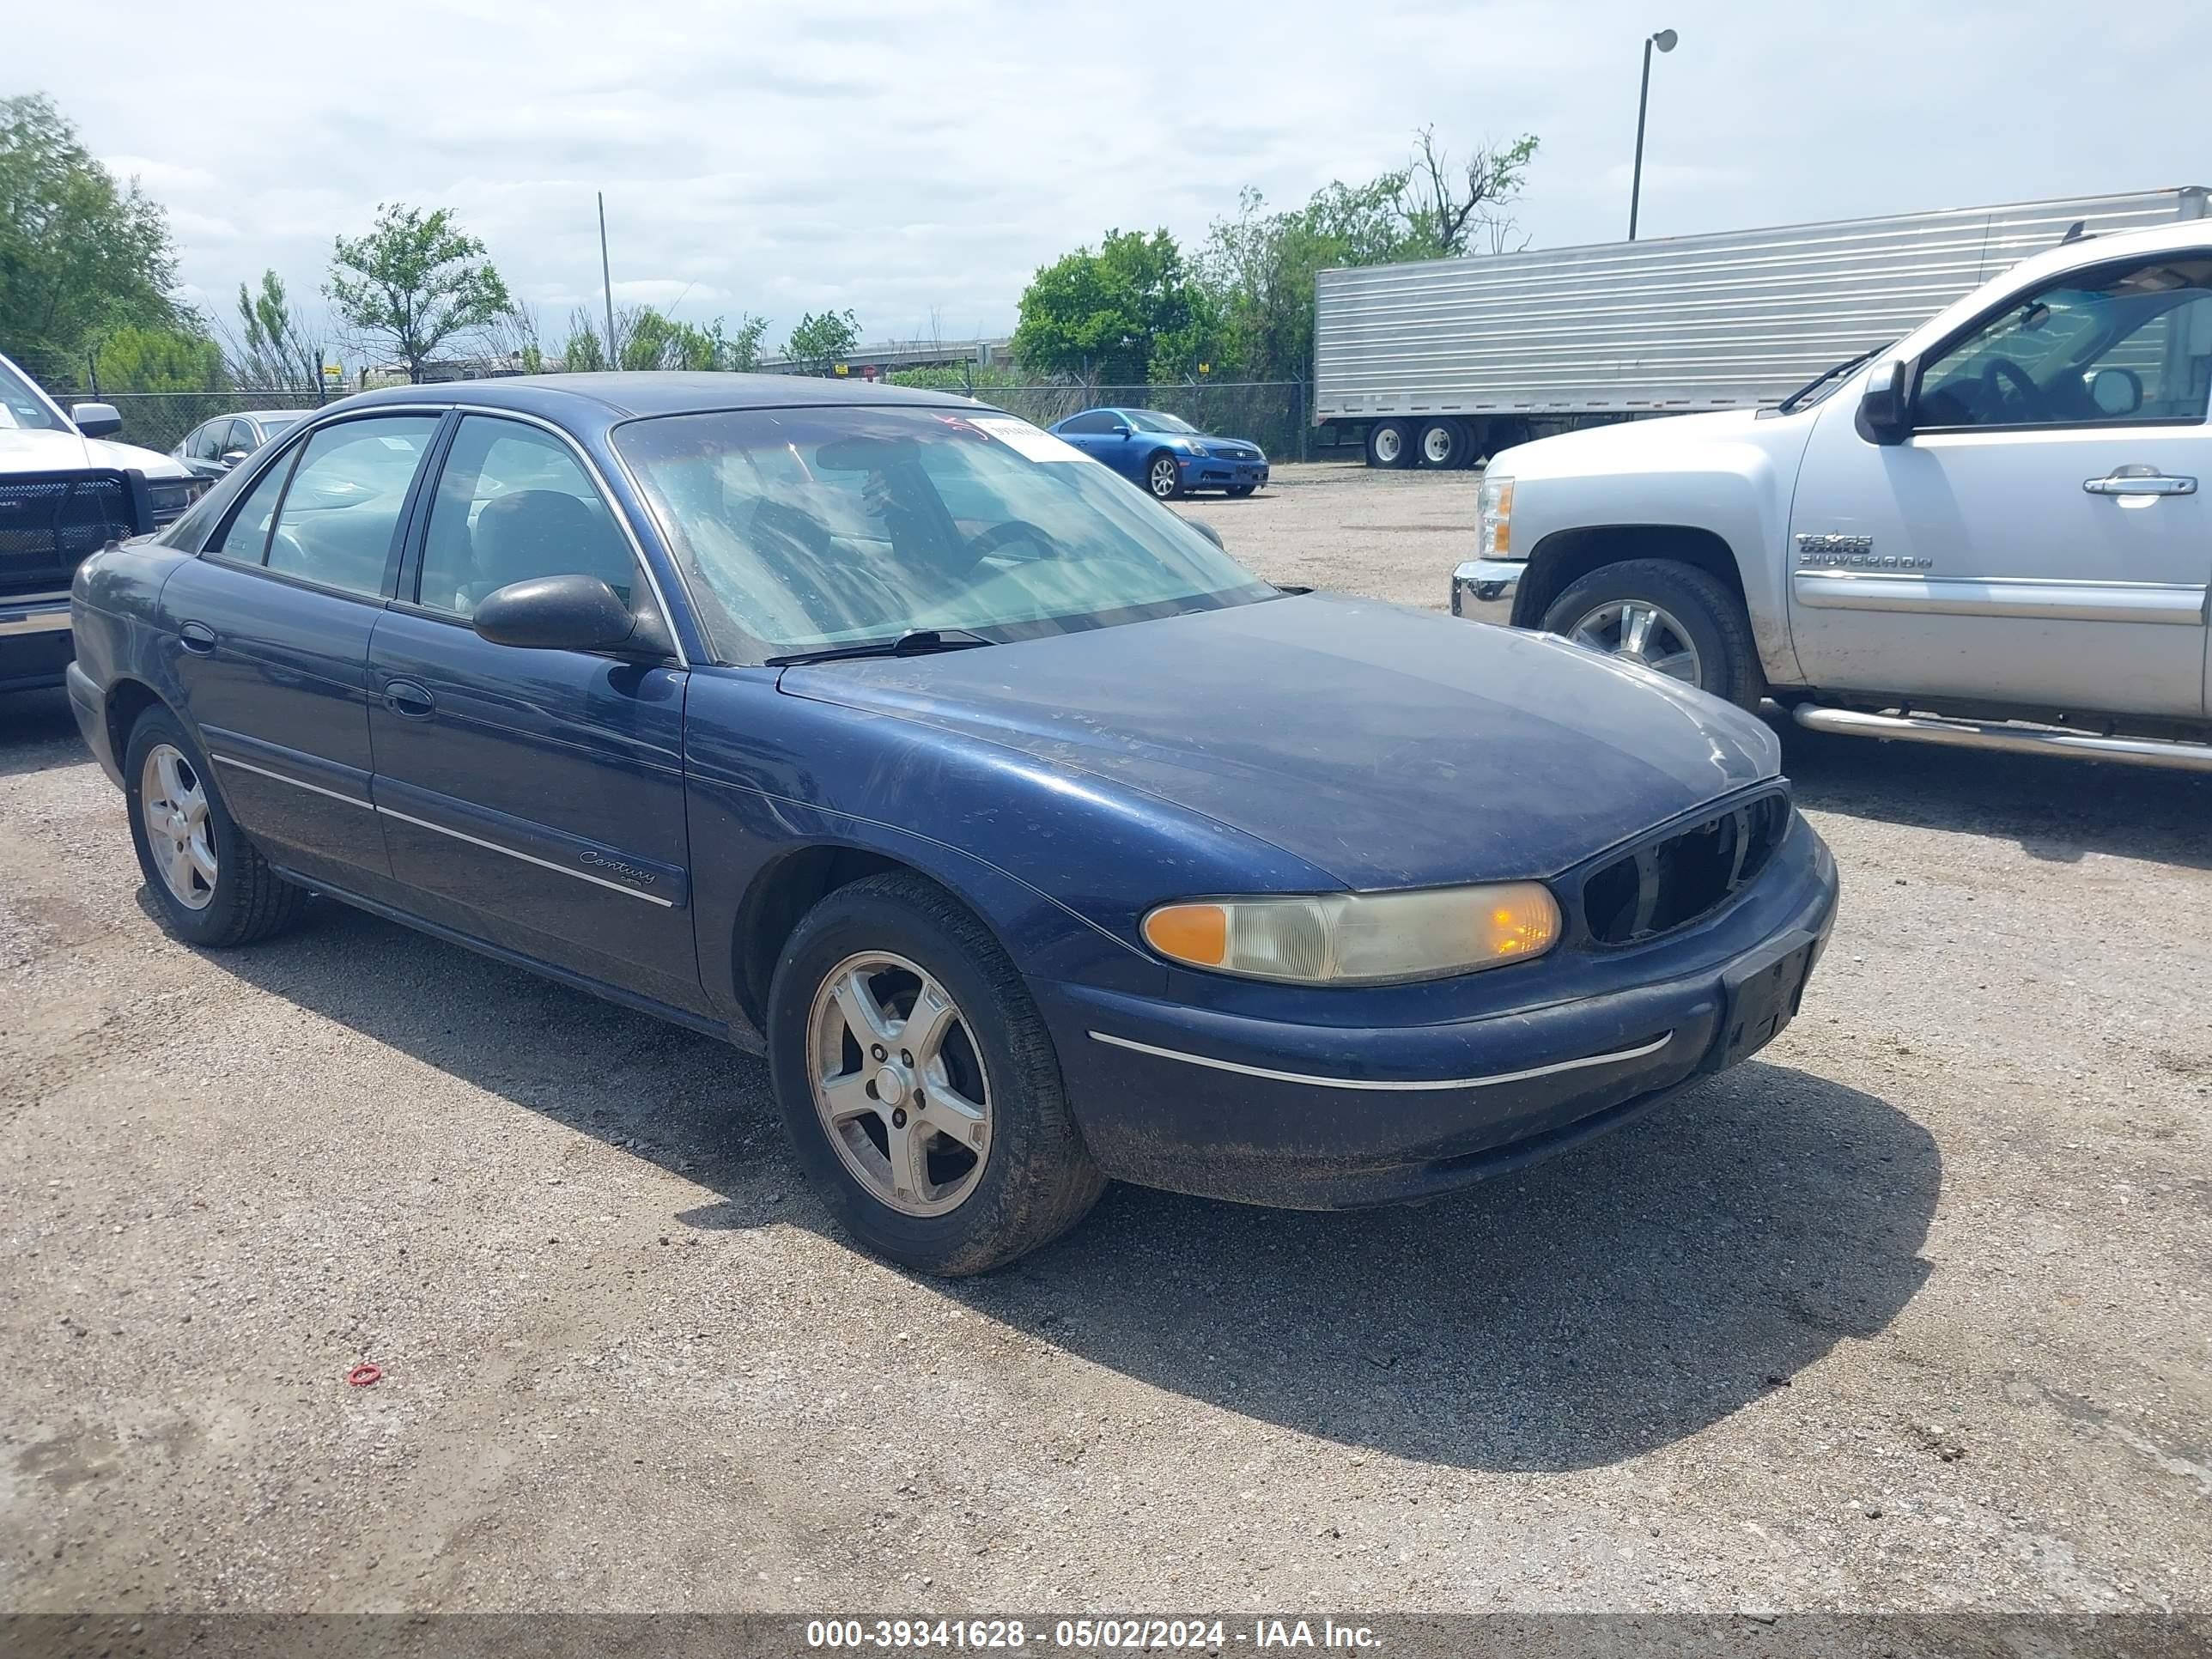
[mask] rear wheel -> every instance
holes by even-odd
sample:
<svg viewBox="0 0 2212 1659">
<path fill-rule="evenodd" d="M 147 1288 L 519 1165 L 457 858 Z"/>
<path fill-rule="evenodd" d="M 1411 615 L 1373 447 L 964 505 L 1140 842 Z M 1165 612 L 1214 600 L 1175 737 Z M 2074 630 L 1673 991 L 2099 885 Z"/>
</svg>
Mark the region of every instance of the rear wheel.
<svg viewBox="0 0 2212 1659">
<path fill-rule="evenodd" d="M 1545 614 L 1543 627 L 1589 648 L 1632 661 L 1754 711 L 1766 690 L 1742 602 L 1715 577 L 1701 568 L 1667 560 L 1634 560 L 1599 568 L 1572 584 L 1554 600 Z"/>
<path fill-rule="evenodd" d="M 1407 423 L 1397 420 L 1376 422 L 1369 428 L 1366 441 L 1367 462 L 1370 466 L 1387 469 L 1402 468 L 1411 464 L 1413 453 L 1413 434 Z"/>
<path fill-rule="evenodd" d="M 804 918 L 787 945 L 770 990 L 768 1024 L 774 1083 L 799 1159 L 839 1223 L 866 1247 L 903 1266 L 938 1274 L 968 1274 L 999 1267 L 1048 1243 L 1086 1214 L 1104 1185 L 1069 1112 L 1054 1045 L 1017 971 L 980 921 L 938 887 L 918 876 L 886 873 L 836 890 Z"/>
<path fill-rule="evenodd" d="M 1163 501 L 1172 499 L 1182 493 L 1179 473 L 1174 456 L 1168 451 L 1155 453 L 1146 462 L 1146 486 L 1155 498 Z"/>
<path fill-rule="evenodd" d="M 149 890 L 169 930 L 195 945 L 222 947 L 248 944 L 282 930 L 296 920 L 307 895 L 277 875 L 230 817 L 209 762 L 173 714 L 157 707 L 141 714 L 126 744 L 124 773 L 133 842 Z"/>
<path fill-rule="evenodd" d="M 1456 420 L 1446 419 L 1429 422 L 1422 427 L 1419 444 L 1419 465 L 1426 470 L 1452 470 L 1468 465 L 1471 442 L 1466 424 Z"/>
</svg>

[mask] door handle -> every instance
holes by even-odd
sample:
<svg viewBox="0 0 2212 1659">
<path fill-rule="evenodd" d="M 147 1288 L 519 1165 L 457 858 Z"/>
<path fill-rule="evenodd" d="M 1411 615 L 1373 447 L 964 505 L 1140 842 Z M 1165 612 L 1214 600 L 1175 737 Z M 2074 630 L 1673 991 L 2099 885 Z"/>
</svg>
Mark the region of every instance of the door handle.
<svg viewBox="0 0 2212 1659">
<path fill-rule="evenodd" d="M 2160 474 L 2148 466 L 2119 467 L 2108 476 L 2085 480 L 2082 488 L 2089 494 L 2114 496 L 2155 496 L 2194 495 L 2198 485 L 2196 477 Z"/>
<path fill-rule="evenodd" d="M 212 653 L 217 641 L 217 636 L 213 629 L 200 623 L 188 621 L 181 624 L 179 631 L 180 642 L 185 649 L 200 654 Z"/>
<path fill-rule="evenodd" d="M 386 683 L 383 698 L 388 708 L 402 717 L 419 720 L 430 718 L 434 712 L 434 699 L 427 689 L 411 681 L 395 680 Z"/>
</svg>

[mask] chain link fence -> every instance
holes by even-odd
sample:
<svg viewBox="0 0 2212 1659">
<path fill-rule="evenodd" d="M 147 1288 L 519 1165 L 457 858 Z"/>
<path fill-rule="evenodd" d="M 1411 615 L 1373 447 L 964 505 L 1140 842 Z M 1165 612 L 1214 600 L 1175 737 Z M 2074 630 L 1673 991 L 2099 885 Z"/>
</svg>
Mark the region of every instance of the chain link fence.
<svg viewBox="0 0 2212 1659">
<path fill-rule="evenodd" d="M 1305 459 L 1311 441 L 1310 387 L 1304 382 L 1211 382 L 1087 386 L 1080 384 L 1000 385 L 955 372 L 893 378 L 905 384 L 925 383 L 970 396 L 1043 427 L 1097 406 L 1147 409 L 1176 416 L 1207 434 L 1257 442 L 1277 462 Z"/>
<path fill-rule="evenodd" d="M 217 392 L 121 392 L 104 388 L 50 389 L 50 393 L 66 412 L 73 403 L 96 401 L 112 404 L 122 417 L 123 427 L 117 441 L 166 453 L 203 422 L 216 417 L 259 410 L 313 410 L 326 400 L 314 391 L 289 388 L 240 388 Z"/>
</svg>

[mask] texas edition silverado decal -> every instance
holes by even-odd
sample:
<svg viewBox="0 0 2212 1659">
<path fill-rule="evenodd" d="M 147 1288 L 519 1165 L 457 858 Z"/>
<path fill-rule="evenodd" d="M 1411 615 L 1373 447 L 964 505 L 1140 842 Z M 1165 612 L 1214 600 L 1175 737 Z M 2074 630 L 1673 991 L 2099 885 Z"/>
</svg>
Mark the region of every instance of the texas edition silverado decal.
<svg viewBox="0 0 2212 1659">
<path fill-rule="evenodd" d="M 1824 534 L 1800 534 L 1795 537 L 1798 565 L 1805 567 L 1873 570 L 1906 570 L 1932 568 L 1933 559 L 1910 556 L 1874 554 L 1872 537 L 1865 535 Z"/>
</svg>

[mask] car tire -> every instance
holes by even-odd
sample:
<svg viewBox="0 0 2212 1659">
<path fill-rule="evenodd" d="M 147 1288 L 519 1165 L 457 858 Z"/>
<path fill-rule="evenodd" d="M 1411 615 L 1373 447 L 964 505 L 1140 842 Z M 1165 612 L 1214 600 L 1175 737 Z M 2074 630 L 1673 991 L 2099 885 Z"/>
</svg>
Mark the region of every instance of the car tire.
<svg viewBox="0 0 2212 1659">
<path fill-rule="evenodd" d="M 1231 486 L 1225 490 L 1227 496 L 1232 499 L 1242 499 L 1249 497 L 1259 486 L 1249 483 Z"/>
<path fill-rule="evenodd" d="M 987 1272 L 1036 1249 L 1073 1226 L 1093 1206 L 1105 1185 L 1069 1109 L 1055 1048 L 1018 972 L 981 921 L 941 888 L 916 874 L 886 872 L 835 890 L 802 919 L 786 946 L 770 988 L 766 1022 L 772 1080 L 799 1162 L 841 1227 L 871 1251 L 910 1269 L 950 1277 Z M 939 1109 L 936 1086 L 948 1084 L 984 1108 L 982 1154 L 933 1129 L 925 1139 L 916 1188 L 895 1189 L 891 1121 L 928 1123 Z M 952 1011 L 932 1053 L 912 1056 L 898 1044 L 912 1030 L 915 1006 L 932 991 Z M 860 979 L 871 1012 L 863 1018 L 885 1042 L 861 1044 L 838 988 Z M 886 1074 L 896 1102 L 924 1100 L 905 1088 L 935 1072 L 927 1105 L 881 1110 Z M 875 1025 L 875 1014 L 896 1014 L 897 1024 Z"/>
<path fill-rule="evenodd" d="M 1156 500 L 1164 501 L 1175 499 L 1184 493 L 1175 457 L 1170 451 L 1160 450 L 1148 457 L 1145 465 L 1146 487 Z"/>
<path fill-rule="evenodd" d="M 143 714 L 131 729 L 124 763 L 125 791 L 133 842 L 143 876 L 165 927 L 179 939 L 204 948 L 227 948 L 257 942 L 294 925 L 307 900 L 307 890 L 279 876 L 231 817 L 204 753 L 168 709 L 153 707 Z M 157 823 L 182 821 L 187 833 L 179 840 L 157 839 Z M 210 880 L 202 860 L 213 864 Z"/>
<path fill-rule="evenodd" d="M 1367 464 L 1372 467 L 1391 470 L 1401 469 L 1412 465 L 1414 451 L 1413 433 L 1407 423 L 1401 421 L 1384 421 L 1370 424 L 1366 435 L 1365 444 Z"/>
<path fill-rule="evenodd" d="M 1465 423 L 1456 420 L 1448 419 L 1428 422 L 1421 427 L 1416 450 L 1418 465 L 1424 470 L 1458 470 L 1467 465 L 1472 441 Z"/>
<path fill-rule="evenodd" d="M 1597 640 L 1627 631 L 1611 622 L 1622 607 L 1635 607 L 1657 613 L 1648 631 L 1686 643 L 1694 653 L 1693 672 L 1675 674 L 1709 693 L 1756 712 L 1766 688 L 1744 604 L 1725 585 L 1704 569 L 1668 559 L 1639 559 L 1603 566 L 1571 584 L 1545 611 L 1543 629 L 1574 640 L 1586 627 Z M 1646 660 L 1674 654 L 1655 646 L 1647 647 Z"/>
</svg>

